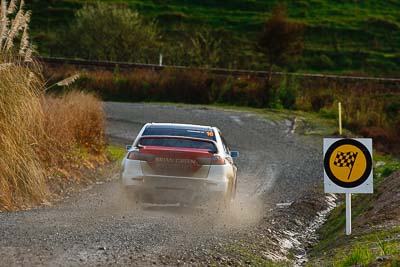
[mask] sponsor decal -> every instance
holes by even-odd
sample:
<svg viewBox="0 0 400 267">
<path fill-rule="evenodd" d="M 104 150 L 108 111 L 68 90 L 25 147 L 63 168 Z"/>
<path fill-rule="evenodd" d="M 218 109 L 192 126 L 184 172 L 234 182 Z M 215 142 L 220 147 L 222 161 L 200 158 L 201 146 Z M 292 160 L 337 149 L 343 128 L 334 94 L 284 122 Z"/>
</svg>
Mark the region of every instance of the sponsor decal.
<svg viewBox="0 0 400 267">
<path fill-rule="evenodd" d="M 168 169 L 190 169 L 198 167 L 199 165 L 197 161 L 193 159 L 172 158 L 161 157 L 156 157 L 155 160 L 157 168 Z"/>
<path fill-rule="evenodd" d="M 184 164 L 197 165 L 197 161 L 193 159 L 189 159 L 175 158 L 168 158 L 158 157 L 155 159 L 157 163 L 163 163 L 180 164 Z"/>
</svg>

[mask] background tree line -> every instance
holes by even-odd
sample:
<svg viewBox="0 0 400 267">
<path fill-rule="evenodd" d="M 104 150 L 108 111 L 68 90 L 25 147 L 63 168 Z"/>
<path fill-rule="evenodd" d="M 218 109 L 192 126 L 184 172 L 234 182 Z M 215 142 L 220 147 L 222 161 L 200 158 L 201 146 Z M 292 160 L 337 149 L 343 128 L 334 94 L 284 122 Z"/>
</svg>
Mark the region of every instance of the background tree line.
<svg viewBox="0 0 400 267">
<path fill-rule="evenodd" d="M 166 36 L 162 36 L 159 26 L 155 20 L 146 20 L 135 10 L 131 9 L 124 5 L 110 4 L 98 2 L 94 4 L 87 4 L 81 9 L 76 12 L 75 17 L 65 32 L 64 31 L 58 39 L 61 43 L 56 46 L 61 48 L 65 56 L 97 60 L 152 63 L 157 62 L 160 54 L 164 55 L 164 63 L 170 65 L 180 65 L 202 67 L 235 67 L 231 60 L 241 51 L 229 53 L 236 44 L 229 41 L 219 32 L 206 27 L 201 27 L 187 31 L 180 41 L 170 41 Z M 265 55 L 267 70 L 272 70 L 274 66 L 280 66 L 291 61 L 301 54 L 302 48 L 302 28 L 300 24 L 292 22 L 286 17 L 286 9 L 280 5 L 274 9 L 271 19 L 266 20 L 254 51 Z M 248 61 L 253 60 L 249 56 Z"/>
<path fill-rule="evenodd" d="M 146 52 L 147 63 L 158 63 L 159 52 L 164 53 L 164 63 L 172 65 L 196 65 L 200 61 L 192 56 L 200 53 L 194 52 L 200 43 L 192 41 L 196 35 L 205 29 L 216 42 L 212 42 L 209 62 L 216 62 L 218 67 L 263 70 L 270 68 L 266 57 L 257 48 L 257 42 L 265 21 L 273 16 L 274 5 L 283 1 L 273 0 L 196 1 L 164 0 L 98 0 L 94 1 L 80 0 L 31 0 L 26 3 L 33 12 L 31 27 L 34 45 L 42 56 L 65 56 L 77 53 L 73 46 L 79 40 L 73 40 L 70 46 L 72 36 L 67 36 L 72 25 L 76 20 L 77 11 L 83 8 L 89 3 L 99 2 L 120 7 L 124 11 L 138 11 L 145 25 L 155 21 L 160 45 L 152 53 Z M 299 60 L 286 62 L 283 67 L 274 67 L 289 71 L 318 72 L 351 75 L 371 75 L 397 77 L 400 70 L 400 20 L 400 3 L 396 1 L 385 1 L 367 0 L 363 1 L 295 0 L 285 0 L 289 22 L 296 22 L 303 25 L 304 50 Z M 112 14 L 109 10 L 106 14 Z"/>
</svg>

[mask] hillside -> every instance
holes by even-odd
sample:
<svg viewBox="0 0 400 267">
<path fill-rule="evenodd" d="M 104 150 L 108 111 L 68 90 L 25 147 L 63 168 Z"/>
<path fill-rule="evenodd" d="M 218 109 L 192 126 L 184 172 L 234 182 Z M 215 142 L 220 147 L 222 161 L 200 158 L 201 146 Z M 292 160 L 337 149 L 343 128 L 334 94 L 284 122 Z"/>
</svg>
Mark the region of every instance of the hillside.
<svg viewBox="0 0 400 267">
<path fill-rule="evenodd" d="M 378 164 L 374 167 L 374 194 L 353 194 L 352 235 L 348 236 L 345 235 L 345 206 L 343 202 L 331 213 L 326 223 L 319 229 L 320 241 L 310 252 L 310 261 L 307 266 L 399 266 L 400 262 L 400 209 L 398 204 L 400 200 L 399 188 L 400 182 L 400 172 L 398 159 L 391 162 L 386 162 L 380 155 L 375 155 L 375 159 Z"/>
<path fill-rule="evenodd" d="M 304 57 L 301 61 L 287 68 L 305 71 L 341 73 L 363 73 L 384 76 L 398 76 L 400 69 L 400 1 L 395 0 L 381 1 L 376 0 L 356 1 L 300 0 L 287 0 L 287 5 L 289 18 L 306 24 Z M 202 27 L 210 28 L 224 39 L 224 51 L 229 54 L 230 62 L 225 62 L 224 66 L 231 67 L 261 69 L 265 66 L 264 59 L 254 52 L 254 43 L 263 21 L 270 16 L 270 11 L 277 1 L 253 0 L 232 0 L 228 1 L 204 0 L 127 0 L 123 1 L 106 1 L 126 4 L 136 9 L 147 19 L 157 19 L 164 41 L 180 41 L 182 36 Z M 45 1 L 33 0 L 27 6 L 33 11 L 32 26 L 34 41 L 42 55 L 62 55 L 62 51 L 58 50 L 57 33 L 64 32 L 69 22 L 73 20 L 74 12 L 88 1 L 78 0 L 49 0 Z"/>
</svg>

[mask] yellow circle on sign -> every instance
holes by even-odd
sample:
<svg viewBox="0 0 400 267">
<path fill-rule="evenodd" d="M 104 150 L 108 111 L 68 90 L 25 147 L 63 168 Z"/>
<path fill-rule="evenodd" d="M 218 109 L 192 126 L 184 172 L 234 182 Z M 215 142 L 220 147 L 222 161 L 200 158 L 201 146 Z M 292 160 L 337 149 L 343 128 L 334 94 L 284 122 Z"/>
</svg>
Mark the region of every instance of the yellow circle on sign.
<svg viewBox="0 0 400 267">
<path fill-rule="evenodd" d="M 329 166 L 332 173 L 337 179 L 345 183 L 350 183 L 354 182 L 358 180 L 362 177 L 366 170 L 367 166 L 367 160 L 365 156 L 363 151 L 359 148 L 353 145 L 349 144 L 345 144 L 336 148 L 332 153 L 329 162 Z"/>
</svg>

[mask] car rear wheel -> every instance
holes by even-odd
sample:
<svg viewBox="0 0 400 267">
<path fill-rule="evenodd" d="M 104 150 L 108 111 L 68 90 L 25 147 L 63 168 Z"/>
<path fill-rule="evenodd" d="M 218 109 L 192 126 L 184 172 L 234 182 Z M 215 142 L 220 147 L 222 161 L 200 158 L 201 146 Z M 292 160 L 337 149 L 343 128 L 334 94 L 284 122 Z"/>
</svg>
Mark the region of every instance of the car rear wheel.
<svg viewBox="0 0 400 267">
<path fill-rule="evenodd" d="M 237 190 L 237 178 L 235 178 L 233 187 L 232 188 L 232 201 L 236 198 Z"/>
<path fill-rule="evenodd" d="M 226 211 L 230 209 L 232 202 L 234 198 L 234 184 L 233 186 L 231 182 L 228 187 L 228 189 L 226 193 L 221 197 L 219 205 L 219 209 Z"/>
</svg>

